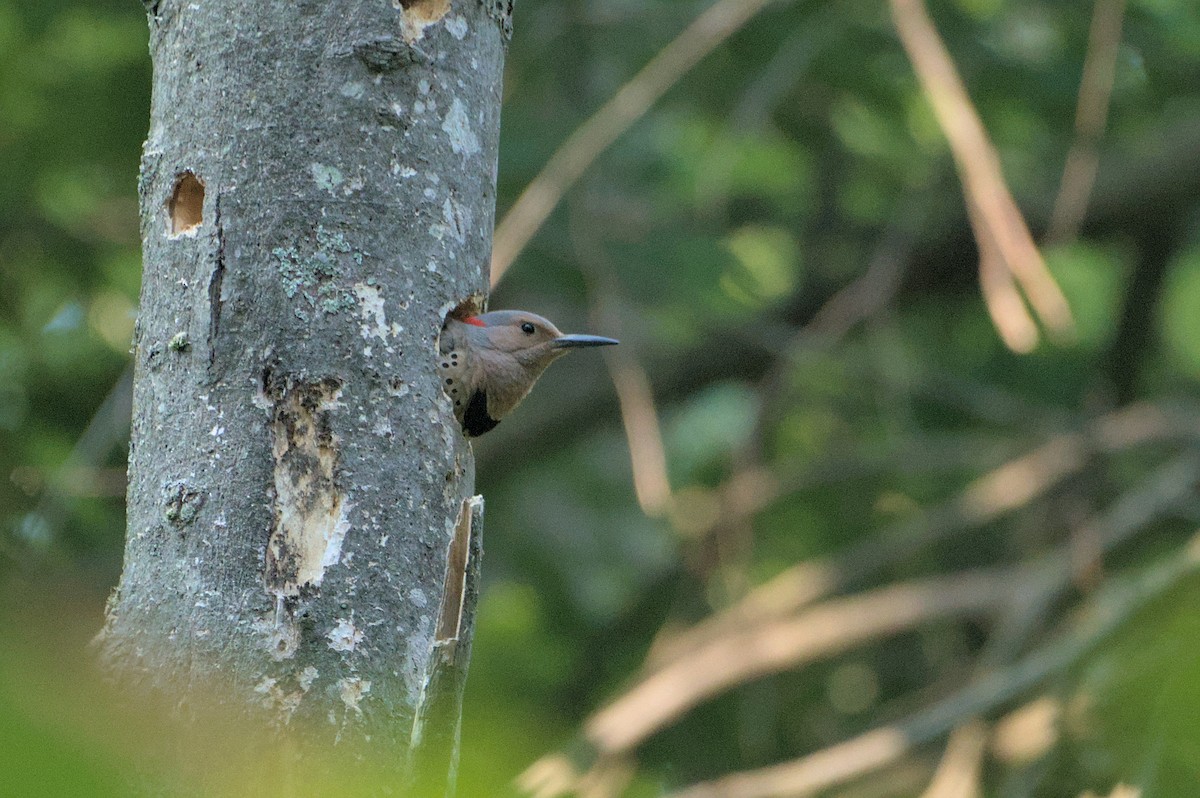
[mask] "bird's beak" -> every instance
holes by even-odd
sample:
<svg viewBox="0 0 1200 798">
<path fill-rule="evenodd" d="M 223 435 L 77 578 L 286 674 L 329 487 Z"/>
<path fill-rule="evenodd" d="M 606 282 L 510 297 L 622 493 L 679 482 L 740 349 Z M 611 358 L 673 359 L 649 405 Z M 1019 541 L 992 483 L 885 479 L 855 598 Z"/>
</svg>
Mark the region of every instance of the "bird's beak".
<svg viewBox="0 0 1200 798">
<path fill-rule="evenodd" d="M 553 348 L 561 349 L 615 345 L 619 343 L 617 340 L 599 336 L 580 334 L 567 334 L 556 338 L 551 344 Z"/>
</svg>

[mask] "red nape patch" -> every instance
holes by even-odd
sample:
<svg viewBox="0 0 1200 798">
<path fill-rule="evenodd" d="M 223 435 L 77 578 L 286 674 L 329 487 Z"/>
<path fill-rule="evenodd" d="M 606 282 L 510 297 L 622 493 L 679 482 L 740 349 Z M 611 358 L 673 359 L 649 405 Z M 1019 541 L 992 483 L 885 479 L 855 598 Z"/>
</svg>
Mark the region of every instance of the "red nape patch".
<svg viewBox="0 0 1200 798">
<path fill-rule="evenodd" d="M 479 318 L 474 316 L 468 316 L 462 319 L 465 323 L 480 327 L 484 327 L 488 326 Z"/>
</svg>

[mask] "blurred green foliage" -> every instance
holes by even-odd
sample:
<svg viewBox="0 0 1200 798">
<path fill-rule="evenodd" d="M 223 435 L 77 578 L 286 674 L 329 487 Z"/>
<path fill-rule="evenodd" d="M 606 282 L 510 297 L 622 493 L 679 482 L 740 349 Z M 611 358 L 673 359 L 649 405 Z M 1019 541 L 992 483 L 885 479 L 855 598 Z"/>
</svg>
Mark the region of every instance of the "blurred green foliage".
<svg viewBox="0 0 1200 798">
<path fill-rule="evenodd" d="M 976 259 L 950 154 L 878 0 L 776 3 L 706 59 L 598 161 L 524 253 L 491 301 L 493 307 L 534 307 L 573 329 L 587 329 L 589 308 L 603 301 L 624 345 L 646 369 L 657 396 L 671 486 L 683 514 L 669 520 L 639 511 L 618 412 L 596 364 L 563 364 L 502 430 L 476 444 L 488 510 L 485 579 L 464 721 L 463 795 L 507 795 L 513 777 L 543 752 L 569 745 L 584 717 L 631 680 L 660 627 L 694 622 L 799 560 L 840 551 L 953 496 L 974 478 L 1124 400 L 1187 401 L 1200 381 L 1200 9 L 1194 0 L 1129 0 L 1092 208 L 1078 237 L 1046 249 L 1047 263 L 1072 305 L 1078 336 L 1017 357 L 1000 344 L 977 292 Z M 52 585 L 75 586 L 59 609 L 85 619 L 48 646 L 80 646 L 100 623 L 104 594 L 118 577 L 123 539 L 123 444 L 105 447 L 81 465 L 68 457 L 125 368 L 140 277 L 136 176 L 150 99 L 145 15 L 133 0 L 0 0 L 0 570 L 55 574 L 2 594 L 11 608 L 45 601 Z M 946 622 L 734 690 L 695 710 L 645 745 L 631 794 L 641 795 L 816 750 L 914 709 L 944 686 L 963 682 L 988 633 L 978 625 Z M 987 768 L 988 795 L 1056 797 L 1136 782 L 1150 795 L 1191 796 L 1200 780 L 1200 631 L 1195 583 L 1168 595 L 1051 689 L 1079 708 L 1050 752 L 1032 766 Z M 929 4 L 1036 233 L 1045 228 L 1069 147 L 1092 4 L 1081 0 L 946 0 Z M 567 136 L 708 4 L 691 0 L 624 2 L 521 0 L 507 69 L 498 194 L 501 214 Z M 60 705 L 39 713 L 25 695 L 37 671 L 13 652 L 37 649 L 40 634 L 10 619 L 2 637 L 23 642 L 0 660 L 0 795 L 122 795 L 112 783 L 132 766 Z M 1143 477 L 1169 450 L 1165 445 L 1105 457 L 1023 512 L 893 565 L 887 579 L 1017 561 L 1060 543 Z M 843 335 L 796 334 L 833 295 L 887 258 L 899 262 L 896 293 Z M 726 541 L 703 536 L 721 485 L 749 461 L 791 484 Z M 1157 518 L 1145 543 L 1124 547 L 1102 567 L 1118 569 L 1177 546 L 1198 516 L 1186 502 Z M 595 385 L 587 406 L 563 407 L 574 381 Z M 539 426 L 558 410 L 575 423 Z"/>
<path fill-rule="evenodd" d="M 60 469 L 97 407 L 124 369 L 132 333 L 140 276 L 136 172 L 149 104 L 149 66 L 146 52 L 147 28 L 137 5 L 113 0 L 85 4 L 69 2 L 20 3 L 0 1 L 0 392 L 0 503 L 8 530 L 36 547 L 48 547 L 108 572 L 96 577 L 108 582 L 121 557 L 114 532 L 124 520 L 119 500 L 91 501 L 55 518 L 61 528 L 49 533 L 36 517 L 26 516 L 51 486 L 93 495 L 105 486 L 84 481 L 65 486 Z M 118 450 L 98 465 L 120 467 L 125 455 Z"/>
</svg>

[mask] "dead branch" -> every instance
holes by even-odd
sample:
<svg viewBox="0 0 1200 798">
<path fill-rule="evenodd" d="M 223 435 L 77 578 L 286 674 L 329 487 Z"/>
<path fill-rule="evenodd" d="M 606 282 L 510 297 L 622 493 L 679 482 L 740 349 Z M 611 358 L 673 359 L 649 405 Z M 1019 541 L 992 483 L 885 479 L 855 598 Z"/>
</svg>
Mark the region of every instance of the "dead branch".
<svg viewBox="0 0 1200 798">
<path fill-rule="evenodd" d="M 1135 404 L 1098 418 L 1078 432 L 1062 434 L 1026 454 L 979 477 L 950 501 L 886 528 L 837 557 L 799 563 L 751 591 L 746 598 L 659 647 L 659 663 L 723 635 L 793 613 L 801 607 L 848 586 L 860 583 L 886 566 L 949 537 L 968 532 L 1020 508 L 1041 497 L 1070 476 L 1079 472 L 1094 453 L 1113 453 L 1156 441 L 1200 433 L 1193 416 L 1150 404 Z"/>
<path fill-rule="evenodd" d="M 978 719 L 972 719 L 955 729 L 951 734 L 941 761 L 930 784 L 922 794 L 920 798 L 976 798 L 980 793 L 980 772 L 989 736 L 987 725 Z"/>
<path fill-rule="evenodd" d="M 617 394 L 630 455 L 632 473 L 636 497 L 643 512 L 650 517 L 661 517 L 671 512 L 673 505 L 673 498 L 667 470 L 667 460 L 651 385 L 645 370 L 630 353 L 613 351 L 603 353 Z"/>
<path fill-rule="evenodd" d="M 1046 238 L 1047 243 L 1067 241 L 1077 236 L 1083 220 L 1099 166 L 1098 144 L 1106 124 L 1114 81 L 1116 60 L 1121 39 L 1126 0 L 1096 0 L 1089 32 L 1089 39 L 1078 96 L 1075 124 L 1075 138 L 1068 152 Z"/>
<path fill-rule="evenodd" d="M 1006 571 L 980 571 L 893 585 L 858 596 L 830 601 L 790 619 L 780 619 L 717 640 L 654 673 L 591 718 L 584 727 L 586 737 L 604 754 L 625 752 L 693 706 L 735 685 L 843 651 L 868 640 L 890 635 L 936 619 L 976 615 L 993 610 L 1010 595 L 1012 574 Z"/>
<path fill-rule="evenodd" d="M 937 31 L 922 0 L 891 0 L 892 16 L 898 34 L 954 156 L 963 185 L 965 200 L 981 254 L 981 280 L 988 309 L 1006 344 L 1016 351 L 1028 351 L 1037 341 L 1037 332 L 1010 280 L 1020 284 L 1031 307 L 1051 332 L 1065 338 L 1073 332 L 1073 321 L 1065 297 L 1047 269 L 1003 177 L 1000 159 L 967 93 L 951 57 Z"/>
<path fill-rule="evenodd" d="M 792 618 L 779 618 L 730 631 L 662 666 L 595 715 L 584 726 L 585 737 L 602 757 L 624 754 L 699 703 L 735 685 L 838 653 L 868 640 L 892 634 L 930 620 L 1006 609 L 1008 623 L 997 632 L 999 642 L 989 645 L 981 662 L 984 668 L 998 666 L 1017 652 L 1017 646 L 1051 597 L 1068 586 L 1076 567 L 1068 544 L 1047 555 L 1009 570 L 963 574 L 895 585 L 821 605 Z M 1121 497 L 1104 516 L 1092 523 L 1103 553 L 1113 550 L 1161 513 L 1190 496 L 1200 467 L 1200 456 L 1189 451 L 1161 467 L 1136 489 Z"/>
<path fill-rule="evenodd" d="M 649 676 L 585 723 L 584 735 L 600 756 L 598 763 L 625 754 L 655 731 L 701 701 L 733 685 L 842 651 L 870 639 L 896 633 L 934 619 L 973 615 L 996 609 L 1010 593 L 1011 574 L 1006 571 L 980 571 L 889 586 L 866 594 L 830 602 L 791 619 L 782 620 L 718 640 Z M 518 777 L 518 787 L 536 796 L 556 796 L 574 789 L 587 774 L 578 772 L 568 758 L 555 752 L 537 761 Z"/>
<path fill-rule="evenodd" d="M 1137 575 L 1113 581 L 1090 600 L 1076 623 L 1061 636 L 1009 667 L 982 678 L 971 685 L 896 724 L 879 727 L 860 736 L 793 761 L 756 770 L 732 774 L 710 782 L 697 784 L 673 794 L 670 798 L 773 798 L 810 795 L 896 761 L 918 746 L 942 736 L 968 718 L 993 712 L 1050 676 L 1068 668 L 1119 627 L 1135 611 L 1176 584 L 1179 579 L 1194 572 L 1200 564 L 1200 536 L 1196 537 L 1182 550 Z"/>
</svg>

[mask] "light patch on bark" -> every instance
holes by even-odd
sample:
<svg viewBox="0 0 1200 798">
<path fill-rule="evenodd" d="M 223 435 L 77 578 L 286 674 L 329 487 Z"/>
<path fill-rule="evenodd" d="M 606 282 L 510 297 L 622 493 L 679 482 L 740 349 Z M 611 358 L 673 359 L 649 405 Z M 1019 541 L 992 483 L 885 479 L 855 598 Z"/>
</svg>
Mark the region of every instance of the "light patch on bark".
<svg viewBox="0 0 1200 798">
<path fill-rule="evenodd" d="M 266 552 L 266 583 L 269 591 L 277 595 L 296 596 L 305 585 L 319 586 L 327 568 L 340 562 L 342 545 L 349 526 L 349 512 L 352 505 L 335 483 L 338 456 L 337 439 L 331 431 L 330 416 L 341 392 L 341 383 L 333 378 L 315 382 L 291 381 L 265 387 L 267 395 L 274 399 L 273 406 L 275 513 L 273 529 Z"/>
<path fill-rule="evenodd" d="M 281 607 L 269 618 L 258 618 L 253 623 L 253 629 L 264 638 L 264 644 L 273 659 L 278 662 L 294 657 L 299 647 L 301 640 L 300 630 L 297 625 L 292 622 L 290 616 L 283 612 Z M 281 596 L 278 601 L 282 602 Z"/>
<path fill-rule="evenodd" d="M 310 166 L 310 171 L 314 181 L 320 188 L 331 193 L 344 182 L 345 178 L 341 171 L 336 166 L 330 166 L 317 162 L 313 162 Z"/>
<path fill-rule="evenodd" d="M 379 416 L 372 428 L 373 434 L 386 438 L 394 437 L 394 430 L 390 419 L 385 416 Z"/>
<path fill-rule="evenodd" d="M 372 682 L 358 677 L 348 677 L 339 680 L 337 684 L 339 697 L 348 710 L 361 714 L 360 702 L 370 691 Z"/>
<path fill-rule="evenodd" d="M 274 678 L 264 677 L 260 683 L 254 688 L 255 692 L 262 695 L 262 702 L 265 707 L 276 712 L 277 716 L 276 720 L 282 725 L 286 725 L 299 706 L 304 694 L 304 691 L 285 691 Z"/>
<path fill-rule="evenodd" d="M 299 685 L 302 691 L 307 693 L 308 691 L 319 676 L 319 670 L 313 666 L 309 665 L 302 670 L 298 678 Z"/>
<path fill-rule="evenodd" d="M 298 241 L 291 245 L 274 247 L 271 251 L 280 283 L 287 297 L 302 299 L 293 306 L 293 315 L 303 321 L 310 321 L 316 313 L 333 316 L 356 305 L 355 295 L 343 284 L 343 278 L 359 270 L 363 266 L 364 252 L 353 247 L 343 232 L 327 230 L 323 225 L 317 225 L 315 247 L 311 241 Z"/>
<path fill-rule="evenodd" d="M 456 153 L 464 155 L 472 155 L 480 152 L 481 147 L 479 139 L 475 132 L 471 129 L 470 120 L 466 106 L 459 97 L 455 97 L 452 102 L 451 107 L 442 123 L 442 130 L 447 133 L 452 150 Z"/>
<path fill-rule="evenodd" d="M 360 329 L 360 333 L 364 340 L 369 340 L 373 337 L 378 339 L 385 344 L 390 336 L 397 335 L 403 331 L 402 326 L 394 322 L 389 325 L 386 315 L 384 302 L 381 287 L 367 283 L 356 283 L 353 287 L 354 294 L 357 298 L 362 322 Z M 393 351 L 389 345 L 387 351 Z"/>
<path fill-rule="evenodd" d="M 466 35 L 468 31 L 468 25 L 465 19 L 461 15 L 457 15 L 447 20 L 445 24 L 447 29 L 454 38 L 461 41 Z"/>
<path fill-rule="evenodd" d="M 455 240 L 460 245 L 464 243 L 466 235 L 467 221 L 464 217 L 463 209 L 448 197 L 443 201 L 442 211 L 444 224 L 432 224 L 429 231 L 437 240 L 442 240 L 448 236 Z M 454 250 L 452 248 L 449 253 L 451 260 L 455 260 Z"/>
<path fill-rule="evenodd" d="M 368 341 L 371 337 L 375 337 L 382 341 L 386 341 L 389 333 L 382 293 L 378 286 L 369 285 L 364 283 L 356 283 L 353 289 L 359 301 L 360 314 L 363 320 L 360 330 L 362 337 Z"/>
<path fill-rule="evenodd" d="M 433 619 L 428 615 L 421 615 L 416 620 L 416 628 L 406 631 L 406 655 L 402 675 L 410 695 L 420 696 L 426 684 L 429 654 L 434 644 L 433 627 Z"/>
<path fill-rule="evenodd" d="M 478 596 L 479 560 L 482 550 L 481 530 L 483 505 L 482 497 L 476 496 L 463 500 L 458 521 L 452 527 L 436 637 L 413 719 L 411 760 L 417 771 L 430 766 L 432 760 L 439 762 L 432 772 L 455 771 L 461 726 L 461 705 L 470 653 L 475 606 Z M 429 788 L 422 788 L 419 794 L 430 794 Z M 434 790 L 441 785 L 428 785 Z"/>
<path fill-rule="evenodd" d="M 411 44 L 422 37 L 425 29 L 441 20 L 450 9 L 450 0 L 392 0 L 393 6 L 401 12 L 401 33 L 406 42 Z"/>
<path fill-rule="evenodd" d="M 363 640 L 364 636 L 361 630 L 357 629 L 351 620 L 338 618 L 335 626 L 326 636 L 329 641 L 329 647 L 335 651 L 350 652 L 354 651 L 357 645 Z"/>
</svg>

